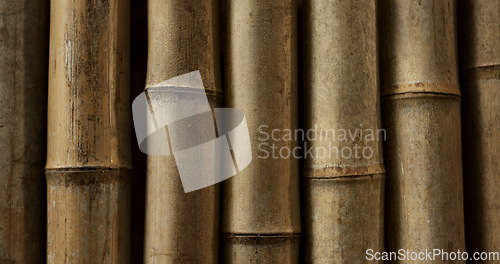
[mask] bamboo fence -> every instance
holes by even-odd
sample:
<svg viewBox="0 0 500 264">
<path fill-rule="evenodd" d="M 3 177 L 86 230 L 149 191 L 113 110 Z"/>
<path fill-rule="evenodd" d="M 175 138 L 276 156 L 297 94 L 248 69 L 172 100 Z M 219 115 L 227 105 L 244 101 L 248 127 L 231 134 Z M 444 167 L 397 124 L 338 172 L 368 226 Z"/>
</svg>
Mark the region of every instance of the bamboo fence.
<svg viewBox="0 0 500 264">
<path fill-rule="evenodd" d="M 500 1 L 496 0 L 219 0 L 49 0 L 9 0 L 0 2 L 0 194 L 0 263 L 381 263 L 382 259 L 371 260 L 376 252 L 459 252 L 487 252 L 490 264 L 500 260 L 500 196 L 496 177 L 500 174 L 500 90 Z M 132 99 L 144 93 L 150 112 L 156 109 L 149 96 L 163 92 L 162 82 L 198 70 L 205 88 L 188 90 L 189 95 L 206 95 L 213 114 L 215 135 L 225 126 L 217 123 L 217 108 L 227 107 L 242 111 L 248 128 L 252 161 L 234 176 L 220 183 L 187 193 L 175 155 L 144 155 L 142 145 L 133 139 Z M 464 263 L 464 259 L 393 259 L 389 263 Z M 165 98 L 174 105 L 190 104 L 181 96 Z M 237 160 L 234 144 L 234 137 L 228 141 L 232 160 Z M 196 166 L 216 167 L 211 156 Z M 173 139 L 166 125 L 166 139 Z"/>
</svg>

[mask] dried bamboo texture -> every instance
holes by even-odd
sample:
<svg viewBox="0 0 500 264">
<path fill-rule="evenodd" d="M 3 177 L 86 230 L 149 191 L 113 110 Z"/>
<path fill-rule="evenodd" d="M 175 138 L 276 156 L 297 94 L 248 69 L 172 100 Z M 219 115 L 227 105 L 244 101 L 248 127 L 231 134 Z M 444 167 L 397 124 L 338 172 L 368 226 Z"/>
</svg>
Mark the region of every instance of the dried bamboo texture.
<svg viewBox="0 0 500 264">
<path fill-rule="evenodd" d="M 395 251 L 402 249 L 418 252 L 436 249 L 442 249 L 448 252 L 464 251 L 462 172 L 460 120 L 460 94 L 458 85 L 455 41 L 454 0 L 436 1 L 384 0 L 379 2 L 380 48 L 380 63 L 383 125 L 387 132 L 387 140 L 384 146 L 384 159 L 387 171 L 385 251 Z M 421 263 L 418 261 L 407 260 L 400 262 L 411 263 Z M 448 261 L 437 261 L 443 263 Z"/>
<path fill-rule="evenodd" d="M 227 1 L 224 9 L 226 13 L 225 24 L 225 100 L 226 106 L 239 109 L 245 113 L 249 130 L 253 159 L 248 167 L 223 183 L 223 196 L 222 231 L 224 236 L 222 244 L 224 263 L 298 263 L 298 251 L 300 228 L 300 213 L 298 177 L 298 160 L 292 157 L 284 158 L 262 158 L 263 154 L 259 149 L 259 126 L 265 125 L 272 129 L 295 129 L 297 125 L 297 81 L 296 28 L 296 2 L 288 0 L 256 1 L 252 0 Z M 292 140 L 268 141 L 279 148 L 293 148 L 297 143 Z"/>
<path fill-rule="evenodd" d="M 382 159 L 382 138 L 377 141 L 377 132 L 381 132 L 380 106 L 377 61 L 376 1 L 348 1 L 304 0 L 304 40 L 305 56 L 304 60 L 305 126 L 306 131 L 316 130 L 315 138 L 306 138 L 306 142 L 313 151 L 311 156 L 305 156 L 303 187 L 303 223 L 304 229 L 303 254 L 305 263 L 362 263 L 366 258 L 366 250 L 383 251 L 383 199 L 385 171 Z M 340 136 L 343 131 L 357 135 L 343 140 Z M 373 138 L 368 138 L 363 134 L 371 131 Z"/>
<path fill-rule="evenodd" d="M 461 76 L 460 75 L 463 98 L 462 120 L 464 153 L 464 177 L 465 199 L 466 247 L 469 252 L 482 252 L 497 251 L 500 247 L 500 197 L 498 177 L 500 173 L 500 140 L 500 10 L 500 1 L 492 0 L 480 0 L 476 1 L 461 1 L 459 16 L 460 33 L 459 43 Z"/>
<path fill-rule="evenodd" d="M 218 263 L 220 192 L 220 185 L 215 185 L 192 192 L 184 193 L 174 156 L 157 156 L 149 155 L 147 162 L 147 174 L 145 248 L 144 257 L 145 263 Z M 211 107 L 221 106 L 222 94 L 220 82 L 220 74 L 218 30 L 218 0 L 175 0 L 171 1 L 151 0 L 148 4 L 148 64 L 146 89 L 166 80 L 199 69 Z"/>
<path fill-rule="evenodd" d="M 48 42 L 49 6 L 47 1 L 1 1 L 0 6 L 0 152 L 0 220 L 0 263 L 43 263 L 45 259 L 45 188 L 43 168 L 45 160 L 46 102 L 48 63 Z"/>
<path fill-rule="evenodd" d="M 49 68 L 48 144 L 46 169 L 47 183 L 48 226 L 47 259 L 48 263 L 129 263 L 129 228 L 130 214 L 129 210 L 130 196 L 129 176 L 131 168 L 130 147 L 129 52 L 129 21 L 130 3 L 126 0 L 96 1 L 84 0 L 69 1 L 63 0 L 51 0 L 51 14 Z"/>
</svg>

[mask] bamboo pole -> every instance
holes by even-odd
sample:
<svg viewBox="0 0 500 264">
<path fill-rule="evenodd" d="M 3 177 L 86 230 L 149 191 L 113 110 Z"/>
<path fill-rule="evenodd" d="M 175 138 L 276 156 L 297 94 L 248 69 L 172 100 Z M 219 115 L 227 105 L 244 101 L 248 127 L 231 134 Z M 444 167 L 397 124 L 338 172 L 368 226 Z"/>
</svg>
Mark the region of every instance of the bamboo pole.
<svg viewBox="0 0 500 264">
<path fill-rule="evenodd" d="M 464 251 L 464 241 L 460 118 L 460 95 L 458 83 L 455 41 L 454 0 L 435 1 L 431 0 L 421 1 L 403 0 L 405 1 L 385 0 L 380 2 L 379 15 L 380 35 L 380 62 L 383 124 L 387 132 L 387 141 L 384 147 L 384 155 L 387 172 L 386 213 L 386 251 L 395 251 L 402 249 L 418 252 L 425 252 L 425 250 L 441 249 L 448 252 Z M 407 260 L 400 262 L 411 263 L 428 263 L 428 261 L 417 261 Z M 449 263 L 439 259 L 438 263 Z"/>
<path fill-rule="evenodd" d="M 298 251 L 300 228 L 300 221 L 298 175 L 298 160 L 292 157 L 275 159 L 258 157 L 264 155 L 257 146 L 262 142 L 258 139 L 263 136 L 258 132 L 261 125 L 269 126 L 269 130 L 295 129 L 297 125 L 297 95 L 296 8 L 295 1 L 289 0 L 256 1 L 252 0 L 226 1 L 225 9 L 226 14 L 225 75 L 225 101 L 228 107 L 240 109 L 245 113 L 250 135 L 253 159 L 248 167 L 223 183 L 223 196 L 222 231 L 224 236 L 222 246 L 224 263 L 298 263 Z M 293 140 L 267 141 L 280 148 L 292 149 L 296 144 Z"/>
<path fill-rule="evenodd" d="M 43 263 L 45 258 L 45 186 L 43 174 L 43 168 L 45 160 L 46 102 L 48 59 L 47 53 L 48 47 L 48 12 L 49 6 L 46 1 L 3 1 L 0 6 L 0 150 L 1 154 L 0 159 L 0 263 Z"/>
<path fill-rule="evenodd" d="M 147 162 L 147 173 L 145 247 L 144 258 L 146 263 L 218 263 L 218 253 L 220 186 L 215 185 L 185 194 L 179 175 L 174 156 L 157 156 L 149 155 Z M 189 72 L 199 70 L 202 77 L 206 93 L 211 107 L 221 106 L 222 96 L 220 81 L 218 34 L 218 0 L 175 0 L 171 1 L 151 0 L 148 4 L 148 63 L 146 89 L 166 80 Z"/>
<path fill-rule="evenodd" d="M 48 186 L 48 242 L 47 262 L 55 263 L 129 263 L 129 217 L 130 187 L 128 183 L 131 168 L 130 151 L 130 134 L 129 67 L 129 2 L 125 0 L 99 1 L 81 0 L 72 1 L 59 0 L 52 0 L 51 5 L 49 92 L 48 123 L 48 143 L 46 173 Z"/>
<path fill-rule="evenodd" d="M 378 140 L 381 130 L 377 59 L 376 1 L 344 1 L 304 0 L 304 39 L 305 55 L 304 59 L 305 131 L 315 131 L 315 136 L 311 133 L 306 139 L 307 147 L 313 150 L 311 156 L 305 156 L 303 188 L 303 201 L 304 243 L 303 254 L 305 263 L 361 263 L 366 261 L 366 250 L 383 251 L 383 216 L 384 168 L 382 158 L 382 138 Z M 342 138 L 343 131 L 357 136 Z M 368 133 L 373 133 L 373 138 L 368 138 Z"/>
<path fill-rule="evenodd" d="M 500 151 L 500 126 L 499 122 L 500 118 L 500 1 L 492 0 L 479 0 L 477 1 L 461 1 L 459 16 L 460 32 L 459 45 L 461 68 L 461 81 L 463 97 L 463 115 L 464 175 L 465 201 L 466 245 L 469 252 L 496 252 L 500 247 L 500 198 L 498 178 L 500 174 Z"/>
</svg>

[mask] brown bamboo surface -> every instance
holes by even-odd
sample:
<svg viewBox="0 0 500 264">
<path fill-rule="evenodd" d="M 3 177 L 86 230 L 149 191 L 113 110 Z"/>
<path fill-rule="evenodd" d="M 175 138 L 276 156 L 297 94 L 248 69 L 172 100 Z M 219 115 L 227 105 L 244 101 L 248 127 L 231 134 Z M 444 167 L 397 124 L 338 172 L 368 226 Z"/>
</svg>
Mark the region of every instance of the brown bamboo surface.
<svg viewBox="0 0 500 264">
<path fill-rule="evenodd" d="M 384 155 L 387 172 L 385 251 L 396 251 L 401 248 L 411 251 L 421 252 L 426 250 L 441 249 L 450 252 L 465 251 L 463 212 L 461 142 L 460 123 L 460 94 L 458 83 L 455 37 L 454 1 L 405 1 L 384 0 L 379 2 L 380 62 L 383 125 L 387 132 L 387 140 L 384 146 Z M 424 261 L 405 260 L 399 262 L 412 263 L 428 263 Z M 436 263 L 449 262 L 437 259 Z"/>
<path fill-rule="evenodd" d="M 256 1 L 252 0 L 225 1 L 224 18 L 225 39 L 224 52 L 225 106 L 242 110 L 246 115 L 252 146 L 253 160 L 247 168 L 223 183 L 222 214 L 222 224 L 223 240 L 221 244 L 224 263 L 298 263 L 298 252 L 300 228 L 299 189 L 298 182 L 298 160 L 293 158 L 263 159 L 257 157 L 261 154 L 257 147 L 259 134 L 258 127 L 265 124 L 271 129 L 297 129 L 297 67 L 296 2 L 291 0 Z M 293 148 L 297 142 L 283 140 L 278 142 L 269 142 L 279 147 Z"/>
<path fill-rule="evenodd" d="M 304 263 L 349 263 L 355 260 L 357 263 L 370 262 L 366 258 L 365 250 L 383 251 L 383 214 L 384 170 L 382 158 L 382 137 L 376 132 L 381 129 L 377 58 L 376 1 L 339 1 L 305 0 L 303 17 L 304 23 L 303 37 L 305 57 L 304 56 L 305 130 L 315 130 L 323 136 L 307 142 L 311 148 L 323 150 L 330 154 L 305 157 L 303 188 L 303 220 L 304 232 L 302 246 Z M 344 130 L 357 135 L 354 139 L 340 140 L 332 134 Z M 373 140 L 360 135 L 370 130 L 375 132 Z M 355 154 L 354 146 L 360 147 L 359 153 Z M 338 151 L 328 152 L 335 147 Z"/>
<path fill-rule="evenodd" d="M 498 178 L 500 166 L 500 0 L 105 0 L 0 0 L 0 263 L 214 263 L 370 263 L 381 252 L 433 253 L 436 248 L 450 254 L 466 251 L 471 258 L 475 252 L 486 252 L 489 258 L 485 263 L 494 263 L 500 248 L 500 196 Z M 146 122 L 134 127 L 130 99 L 144 94 L 156 124 L 163 106 L 188 106 L 187 110 L 198 110 L 191 98 L 206 94 L 211 108 L 230 108 L 243 111 L 250 138 L 252 161 L 234 176 L 216 185 L 186 193 L 176 164 L 181 156 L 148 154 L 131 131 L 148 132 L 158 126 Z M 200 83 L 177 83 L 169 79 L 199 70 L 205 89 L 188 89 L 188 93 L 173 95 L 165 84 L 186 88 Z M 180 138 L 170 125 L 164 128 L 171 147 L 147 141 L 156 151 L 182 145 L 192 147 L 197 139 Z M 209 120 L 199 127 L 183 122 L 191 131 L 219 133 L 215 117 L 213 131 Z M 395 259 L 392 253 L 390 263 L 429 263 L 429 260 Z M 232 159 L 240 158 L 233 136 L 228 139 Z M 211 156 L 194 164 L 217 169 Z M 464 263 L 448 255 L 448 259 L 438 257 L 433 263 Z"/>
<path fill-rule="evenodd" d="M 45 239 L 46 233 L 45 208 L 45 184 L 43 170 L 45 159 L 46 120 L 48 57 L 48 42 L 49 6 L 47 1 L 24 1 L 1 1 L 0 6 L 0 166 L 0 263 L 43 263 L 45 256 Z"/>
<path fill-rule="evenodd" d="M 196 191 L 184 193 L 174 156 L 149 156 L 147 162 L 147 176 L 145 246 L 144 263 L 218 263 L 220 188 L 218 184 Z M 218 0 L 175 0 L 171 1 L 151 0 L 148 4 L 148 63 L 146 89 L 168 79 L 199 69 L 211 107 L 221 106 L 222 92 L 220 82 L 219 44 L 218 25 Z"/>
<path fill-rule="evenodd" d="M 129 177 L 131 168 L 130 147 L 129 55 L 129 27 L 130 3 L 126 0 L 98 1 L 82 0 L 71 1 L 51 0 L 51 7 L 48 128 L 47 165 L 46 163 L 48 220 L 47 259 L 48 263 L 128 263 L 130 252 L 129 226 L 130 218 L 130 194 Z"/>
<path fill-rule="evenodd" d="M 466 247 L 469 252 L 494 252 L 500 249 L 500 197 L 498 177 L 500 173 L 500 122 L 500 1 L 492 0 L 479 0 L 477 1 L 461 1 L 458 14 L 459 22 L 460 79 L 463 98 L 462 118 L 463 142 L 465 209 L 466 237 Z M 491 260 L 484 263 L 495 263 Z"/>
</svg>

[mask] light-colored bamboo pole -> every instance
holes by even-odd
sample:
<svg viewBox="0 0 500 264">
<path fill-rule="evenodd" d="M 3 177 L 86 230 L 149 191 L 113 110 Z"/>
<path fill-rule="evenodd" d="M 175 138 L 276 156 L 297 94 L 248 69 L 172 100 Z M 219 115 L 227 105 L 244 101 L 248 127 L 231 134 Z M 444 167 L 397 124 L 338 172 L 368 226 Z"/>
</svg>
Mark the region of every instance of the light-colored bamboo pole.
<svg viewBox="0 0 500 264">
<path fill-rule="evenodd" d="M 130 251 L 129 244 L 129 217 L 130 187 L 128 183 L 131 167 L 130 150 L 129 49 L 129 18 L 130 4 L 128 0 L 97 1 L 83 0 L 70 1 L 62 0 L 51 0 L 51 18 L 49 64 L 48 144 L 46 172 L 48 187 L 47 203 L 48 209 L 48 223 L 47 262 L 52 263 L 128 263 Z"/>
<path fill-rule="evenodd" d="M 220 185 L 211 186 L 185 194 L 179 175 L 174 156 L 157 156 L 149 155 L 147 162 L 147 173 L 145 245 L 144 259 L 146 263 L 218 263 Z M 168 79 L 199 69 L 211 108 L 221 106 L 222 94 L 220 82 L 220 72 L 218 36 L 218 10 L 219 4 L 217 0 L 174 0 L 170 1 L 158 0 L 149 0 L 148 5 L 148 64 L 146 89 Z"/>
<path fill-rule="evenodd" d="M 306 139 L 307 148 L 311 147 L 313 155 L 305 157 L 303 188 L 303 222 L 304 230 L 303 249 L 304 263 L 355 263 L 372 262 L 366 260 L 366 252 L 369 248 L 375 252 L 383 250 L 383 216 L 384 168 L 382 158 L 382 147 L 383 133 L 381 129 L 377 55 L 376 0 L 349 1 L 305 0 L 303 17 L 304 23 L 303 37 L 305 53 L 304 61 L 305 131 L 315 131 L 313 139 L 311 132 Z M 343 131 L 357 136 L 343 138 Z"/>
<path fill-rule="evenodd" d="M 223 183 L 222 216 L 222 231 L 224 236 L 222 246 L 224 263 L 298 263 L 298 251 L 300 227 L 298 160 L 292 157 L 284 158 L 265 158 L 258 146 L 261 142 L 260 125 L 268 126 L 268 130 L 276 129 L 280 130 L 297 128 L 297 93 L 296 4 L 293 0 L 256 1 L 252 0 L 235 0 L 225 2 L 225 97 L 226 106 L 242 110 L 246 116 L 252 147 L 253 160 L 248 167 Z M 267 141 L 279 148 L 292 149 L 297 143 L 292 140 Z"/>
<path fill-rule="evenodd" d="M 384 159 L 387 171 L 386 200 L 386 251 L 408 250 L 414 252 L 422 252 L 440 249 L 449 252 L 464 251 L 464 241 L 460 109 L 460 95 L 458 83 L 455 35 L 454 0 L 433 1 L 393 0 L 379 1 L 380 63 L 383 126 L 387 131 L 387 140 L 384 146 Z M 407 260 L 400 262 L 409 263 L 428 263 L 428 260 L 419 261 Z M 438 259 L 437 263 L 447 263 L 449 261 Z"/>
<path fill-rule="evenodd" d="M 0 219 L 0 263 L 43 263 L 45 256 L 45 205 L 45 187 L 43 169 L 45 160 L 46 104 L 48 61 L 48 42 L 49 6 L 47 1 L 3 1 L 0 5 L 0 151 Z"/>
<path fill-rule="evenodd" d="M 494 0 L 484 0 L 470 1 L 460 1 L 459 12 L 459 44 L 461 73 L 460 77 L 463 97 L 462 123 L 463 121 L 464 168 L 466 247 L 469 252 L 496 252 L 500 247 L 500 197 L 498 177 L 500 173 L 500 78 L 500 1 Z M 495 262 L 490 260 L 489 264 Z"/>
</svg>

